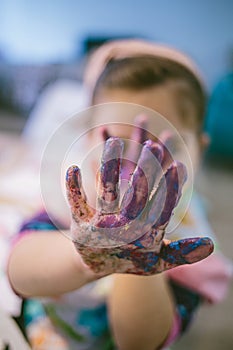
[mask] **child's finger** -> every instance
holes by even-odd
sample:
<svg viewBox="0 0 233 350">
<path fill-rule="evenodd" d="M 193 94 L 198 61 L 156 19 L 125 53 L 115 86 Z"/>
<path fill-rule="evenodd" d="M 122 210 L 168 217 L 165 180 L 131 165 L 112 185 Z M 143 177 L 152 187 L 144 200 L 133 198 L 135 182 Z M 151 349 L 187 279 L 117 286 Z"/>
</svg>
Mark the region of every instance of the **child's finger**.
<svg viewBox="0 0 233 350">
<path fill-rule="evenodd" d="M 86 197 L 85 193 L 82 187 L 81 175 L 80 170 L 77 166 L 72 166 L 68 168 L 66 175 L 66 183 L 67 195 L 68 199 L 71 209 L 72 216 L 76 222 L 79 222 L 83 220 L 88 221 L 89 221 L 94 214 L 94 209 L 92 208 L 87 204 Z"/>
<path fill-rule="evenodd" d="M 141 114 L 137 116 L 136 116 L 135 120 L 134 118 L 135 125 L 132 132 L 131 139 L 136 142 L 142 144 L 148 139 L 147 124 L 148 126 L 148 119 L 146 116 L 146 115 Z"/>
<path fill-rule="evenodd" d="M 179 141 L 177 137 L 174 133 L 169 130 L 165 130 L 161 132 L 159 136 L 159 141 L 173 153 L 177 153 L 177 149 L 179 148 Z"/>
<path fill-rule="evenodd" d="M 159 136 L 158 143 L 162 145 L 163 146 L 164 156 L 162 162 L 162 166 L 164 170 L 165 171 L 171 164 L 173 160 L 172 156 L 175 152 L 175 150 L 177 146 L 177 140 L 172 132 L 168 130 L 164 130 Z M 172 154 L 171 153 L 172 150 Z"/>
<path fill-rule="evenodd" d="M 169 221 L 173 211 L 177 204 L 181 195 L 182 188 L 186 180 L 187 176 L 186 168 L 182 163 L 174 161 L 165 174 L 162 178 L 155 193 L 154 193 L 149 205 L 148 222 L 153 223 L 152 228 L 156 230 L 165 229 Z"/>
<path fill-rule="evenodd" d="M 123 142 L 119 138 L 109 137 L 105 143 L 104 149 L 101 162 L 101 167 L 99 176 L 98 189 L 98 206 L 101 212 L 112 213 L 117 210 L 118 206 L 119 198 L 119 178 L 121 161 L 123 150 Z"/>
<path fill-rule="evenodd" d="M 157 177 L 161 178 L 162 170 L 160 164 L 163 157 L 163 151 L 162 147 L 158 144 L 148 139 L 144 144 L 137 166 L 132 176 L 131 182 L 128 189 L 125 194 L 122 201 L 121 210 L 122 214 L 131 220 L 136 218 L 142 211 L 145 207 Z"/>
<path fill-rule="evenodd" d="M 186 168 L 181 162 L 174 161 L 167 171 L 165 175 L 166 191 L 166 197 L 162 212 L 158 219 L 153 226 L 157 228 L 166 227 L 171 217 L 172 213 L 174 209 L 177 205 L 180 198 L 183 186 L 187 178 L 187 173 Z"/>
<path fill-rule="evenodd" d="M 207 237 L 198 237 L 194 238 L 189 238 L 164 244 L 161 249 L 159 256 L 163 260 L 163 264 L 161 264 L 161 271 L 173 268 L 174 267 L 185 264 L 191 264 L 199 261 L 207 257 L 212 253 L 214 249 L 214 245 L 211 239 Z"/>
<path fill-rule="evenodd" d="M 130 139 L 128 147 L 124 155 L 124 158 L 122 168 L 121 177 L 125 180 L 129 180 L 131 175 L 135 169 L 140 153 L 142 149 L 142 145 L 148 138 L 148 133 L 146 129 L 147 127 L 148 121 L 146 116 L 144 115 L 139 115 L 134 119 L 134 123 L 133 130 L 130 136 Z"/>
</svg>

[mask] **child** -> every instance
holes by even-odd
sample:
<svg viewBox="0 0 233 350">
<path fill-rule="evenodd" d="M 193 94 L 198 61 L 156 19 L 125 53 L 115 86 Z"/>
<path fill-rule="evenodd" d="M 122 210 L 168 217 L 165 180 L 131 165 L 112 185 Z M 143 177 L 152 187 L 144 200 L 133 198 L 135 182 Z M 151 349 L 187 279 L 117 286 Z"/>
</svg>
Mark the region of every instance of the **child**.
<svg viewBox="0 0 233 350">
<path fill-rule="evenodd" d="M 222 299 L 225 293 L 230 275 L 229 267 L 224 259 L 216 253 L 196 264 L 180 266 L 159 274 L 155 273 L 183 263 L 191 263 L 207 257 L 212 251 L 211 239 L 181 241 L 178 245 L 169 245 L 170 241 L 162 241 L 158 235 L 163 234 L 172 210 L 177 203 L 185 177 L 185 169 L 177 163 L 173 163 L 161 154 L 167 151 L 164 147 L 150 141 L 142 149 L 142 154 L 146 152 L 146 146 L 157 158 L 164 168 L 163 160 L 168 169 L 166 177 L 168 196 L 165 200 L 165 211 L 158 215 L 157 234 L 153 235 L 153 227 L 141 237 L 136 237 L 133 242 L 126 242 L 122 249 L 107 248 L 89 247 L 77 241 L 75 245 L 63 235 L 56 231 L 56 227 L 44 212 L 23 226 L 19 241 L 13 247 L 8 266 L 9 279 L 15 291 L 26 298 L 35 297 L 54 297 L 43 301 L 43 309 L 41 304 L 29 304 L 25 314 L 30 322 L 29 335 L 36 349 L 100 349 L 116 347 L 120 349 L 160 349 L 170 344 L 182 334 L 190 323 L 193 314 L 202 301 L 216 302 Z M 176 50 L 146 42 L 134 40 L 114 42 L 105 45 L 94 54 L 87 68 L 86 83 L 90 91 L 92 104 L 111 102 L 124 102 L 142 105 L 158 112 L 168 119 L 184 137 L 191 154 L 193 165 L 197 165 L 204 139 L 201 132 L 205 106 L 205 96 L 202 81 L 193 63 L 184 55 Z M 68 195 L 73 216 L 72 233 L 81 232 L 80 217 L 84 216 L 83 224 L 89 233 L 90 226 L 108 228 L 108 218 L 116 227 L 116 218 L 108 215 L 108 200 L 118 198 L 117 181 L 119 174 L 118 162 L 121 152 L 121 143 L 115 136 L 131 138 L 139 143 L 145 139 L 144 130 L 146 121 L 141 119 L 133 132 L 107 126 L 103 133 L 106 137 L 113 136 L 106 142 L 100 179 L 100 208 L 107 211 L 106 220 L 94 222 L 92 209 L 86 204 L 80 182 L 80 174 L 78 168 L 69 168 L 67 175 Z M 200 236 L 209 236 L 211 232 L 195 197 L 175 235 L 187 237 Z M 140 211 L 136 195 L 134 205 L 128 196 L 126 192 L 124 219 L 127 215 L 135 220 Z M 148 194 L 141 182 L 145 178 L 136 171 L 132 182 L 140 193 L 140 204 Z M 149 168 L 148 183 L 156 181 L 151 163 L 146 161 L 146 155 L 138 159 L 139 164 Z M 53 333 L 56 328 L 56 345 L 50 340 L 45 346 L 45 333 Z M 154 251 L 147 250 L 148 240 L 159 238 Z M 107 167 L 105 160 L 114 153 L 115 166 Z M 39 346 L 37 324 L 44 326 L 40 339 L 43 345 Z M 110 170 L 113 187 L 107 187 L 106 177 Z M 188 242 L 188 249 L 184 254 L 183 247 L 184 242 Z M 41 324 L 45 311 L 49 317 Z M 107 197 L 107 209 L 102 204 Z M 174 250 L 178 251 L 179 259 L 175 255 Z M 191 252 L 191 242 L 195 245 Z M 182 178 L 178 182 L 177 175 Z M 174 189 L 173 196 L 169 195 Z M 111 274 L 105 278 L 100 277 Z"/>
</svg>

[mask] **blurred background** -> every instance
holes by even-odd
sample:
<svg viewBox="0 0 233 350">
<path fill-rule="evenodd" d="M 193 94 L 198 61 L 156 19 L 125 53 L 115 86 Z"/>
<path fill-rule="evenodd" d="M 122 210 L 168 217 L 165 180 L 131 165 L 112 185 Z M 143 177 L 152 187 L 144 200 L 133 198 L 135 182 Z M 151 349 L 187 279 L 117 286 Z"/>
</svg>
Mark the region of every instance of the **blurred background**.
<svg viewBox="0 0 233 350">
<path fill-rule="evenodd" d="M 35 2 L 27 0 L 0 0 L 0 7 L 0 172 L 4 167 L 3 162 L 6 158 L 5 150 L 15 144 L 36 105 L 42 91 L 57 81 L 65 80 L 76 83 L 82 83 L 83 70 L 87 57 L 92 50 L 106 40 L 117 38 L 139 37 L 172 45 L 187 53 L 195 60 L 204 76 L 209 97 L 205 127 L 212 137 L 212 144 L 207 153 L 203 168 L 198 177 L 197 186 L 199 190 L 205 197 L 209 218 L 218 238 L 221 249 L 228 258 L 233 258 L 232 210 L 233 206 L 233 59 L 233 0 L 227 0 L 173 0 L 145 0 L 141 3 L 130 0 L 109 1 L 105 0 L 94 1 L 66 0 L 49 1 L 43 0 Z M 224 303 L 212 308 L 204 307 L 199 313 L 195 325 L 179 343 L 172 348 L 179 350 L 197 350 L 201 349 L 222 350 L 233 350 L 233 285 Z"/>
<path fill-rule="evenodd" d="M 44 0 L 37 2 L 32 2 L 28 0 L 1 0 L 0 5 L 0 79 L 1 89 L 0 94 L 1 108 L 5 108 L 10 111 L 15 111 L 25 119 L 36 100 L 38 93 L 45 85 L 61 76 L 76 79 L 81 79 L 83 61 L 87 53 L 95 46 L 107 39 L 123 37 L 140 37 L 170 44 L 182 50 L 195 59 L 205 77 L 208 89 L 211 91 L 220 78 L 232 69 L 233 61 L 233 2 L 229 0 L 217 1 L 219 0 L 193 1 L 177 0 L 173 1 L 165 0 L 145 0 L 142 5 L 130 0 L 111 2 L 104 0 L 98 1 L 98 5 L 92 0 L 80 1 L 70 0 L 69 2 L 62 0 L 48 2 Z"/>
</svg>

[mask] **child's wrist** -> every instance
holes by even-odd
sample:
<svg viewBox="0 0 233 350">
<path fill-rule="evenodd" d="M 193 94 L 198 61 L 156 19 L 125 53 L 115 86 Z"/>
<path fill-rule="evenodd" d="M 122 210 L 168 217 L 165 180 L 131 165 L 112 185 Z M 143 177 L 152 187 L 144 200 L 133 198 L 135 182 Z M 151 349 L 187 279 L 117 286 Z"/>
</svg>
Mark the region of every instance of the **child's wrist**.
<svg viewBox="0 0 233 350">
<path fill-rule="evenodd" d="M 87 283 L 90 282 L 91 282 L 100 278 L 99 274 L 95 273 L 83 260 L 80 255 L 81 265 L 83 270 L 84 278 L 85 278 Z"/>
<path fill-rule="evenodd" d="M 77 275 L 82 276 L 84 283 L 88 283 L 93 281 L 99 278 L 98 274 L 97 274 L 85 263 L 80 254 L 74 246 L 74 254 L 75 266 L 77 273 Z"/>
</svg>

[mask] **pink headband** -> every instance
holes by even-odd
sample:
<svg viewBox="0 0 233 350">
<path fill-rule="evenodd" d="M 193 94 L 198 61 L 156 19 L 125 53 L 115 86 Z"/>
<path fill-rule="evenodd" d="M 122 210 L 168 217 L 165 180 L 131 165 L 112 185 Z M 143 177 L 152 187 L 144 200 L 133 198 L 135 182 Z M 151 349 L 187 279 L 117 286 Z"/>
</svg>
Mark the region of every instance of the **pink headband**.
<svg viewBox="0 0 233 350">
<path fill-rule="evenodd" d="M 103 45 L 94 52 L 91 56 L 85 70 L 84 79 L 84 83 L 91 93 L 92 92 L 99 77 L 103 71 L 108 62 L 112 59 L 119 59 L 123 58 L 147 55 L 152 55 L 158 57 L 165 58 L 171 60 L 180 64 L 187 68 L 197 79 L 203 88 L 204 90 L 204 83 L 200 73 L 194 62 L 187 56 L 183 53 L 171 47 L 146 41 L 140 40 L 132 39 L 130 40 L 117 40 L 109 42 Z"/>
</svg>

